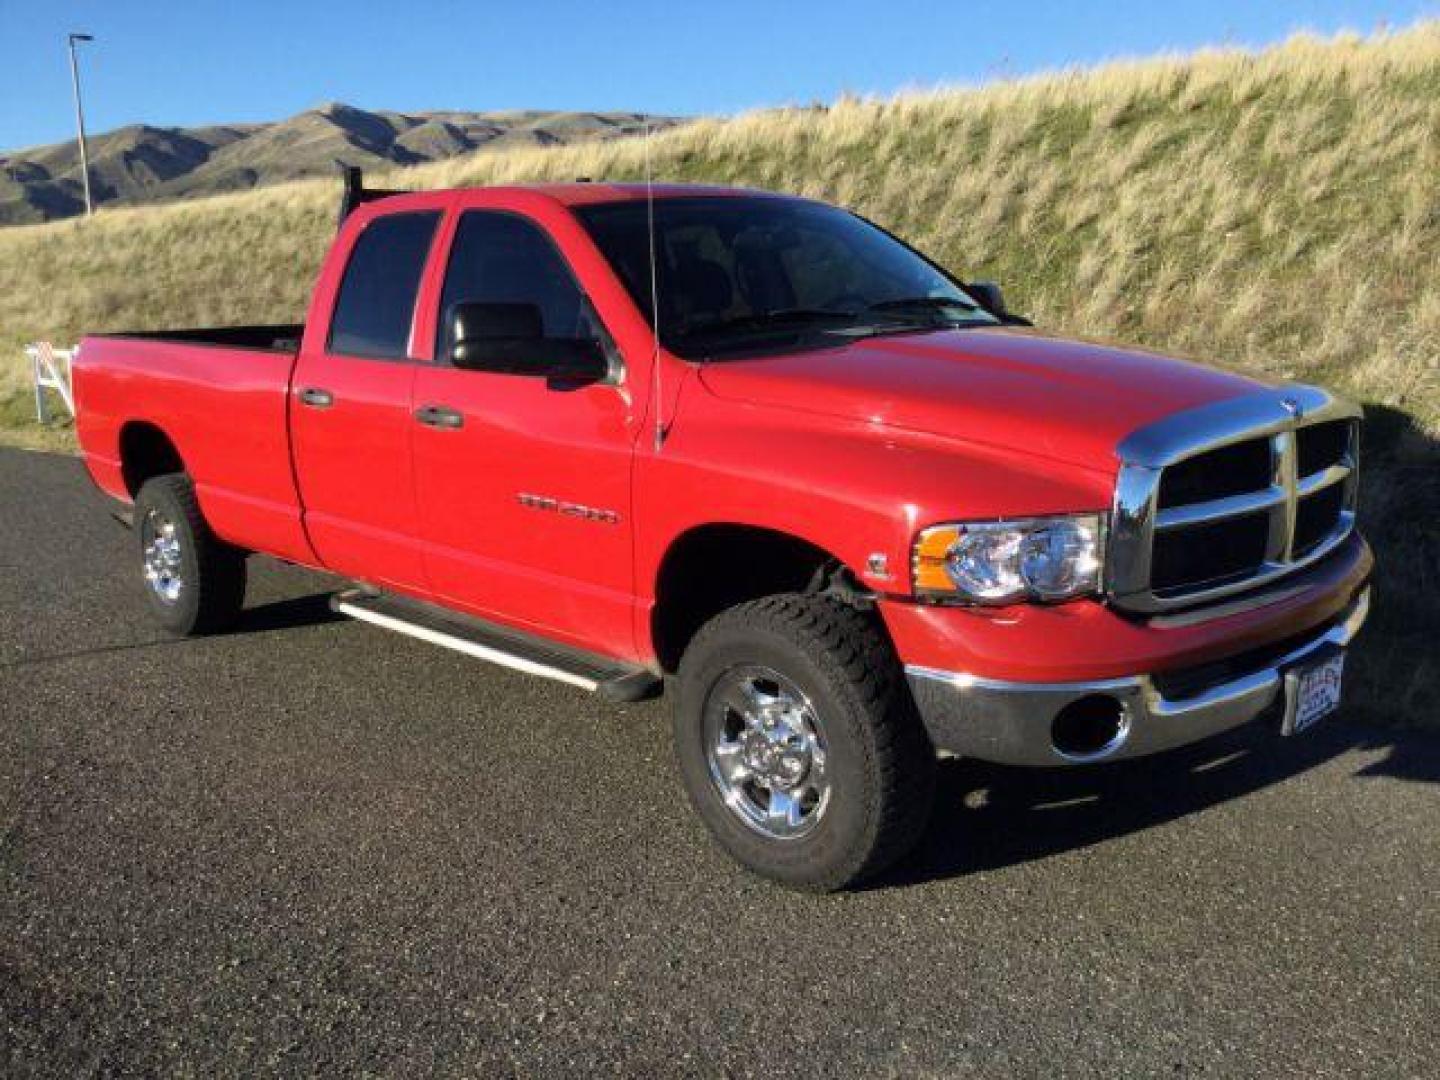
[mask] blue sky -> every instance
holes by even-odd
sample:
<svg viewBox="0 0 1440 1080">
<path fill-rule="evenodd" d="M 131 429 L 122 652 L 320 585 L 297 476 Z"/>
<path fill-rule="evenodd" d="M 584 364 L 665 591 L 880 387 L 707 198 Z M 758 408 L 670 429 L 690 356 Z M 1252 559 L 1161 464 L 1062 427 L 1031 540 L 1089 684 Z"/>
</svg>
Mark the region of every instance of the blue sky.
<svg viewBox="0 0 1440 1080">
<path fill-rule="evenodd" d="M 1440 0 L 995 0 L 944 3 L 937 0 L 727 0 L 703 4 L 641 0 L 526 0 L 519 2 L 420 0 L 326 4 L 292 0 L 156 0 L 0 0 L 0 148 L 69 139 L 74 125 L 64 41 L 69 29 L 97 35 L 81 58 L 89 127 L 94 133 L 137 121 L 162 126 L 282 118 L 327 100 L 403 110 L 513 108 L 622 109 L 679 114 L 726 113 L 757 106 L 833 99 L 842 92 L 890 92 L 907 86 L 964 83 L 1123 56 L 1223 43 L 1264 44 L 1300 28 L 1365 30 L 1440 16 Z"/>
</svg>

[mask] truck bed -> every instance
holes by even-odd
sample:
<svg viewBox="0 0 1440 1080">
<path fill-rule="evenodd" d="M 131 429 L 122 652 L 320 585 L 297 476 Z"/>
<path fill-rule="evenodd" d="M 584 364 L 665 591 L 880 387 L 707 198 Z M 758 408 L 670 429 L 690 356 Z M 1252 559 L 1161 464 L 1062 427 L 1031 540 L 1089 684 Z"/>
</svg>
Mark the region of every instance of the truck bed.
<svg viewBox="0 0 1440 1080">
<path fill-rule="evenodd" d="M 97 338 L 168 342 L 181 342 L 193 345 L 290 353 L 298 351 L 304 329 L 303 324 L 275 324 L 271 325 L 248 325 L 211 328 L 192 328 L 150 331 L 121 332 L 91 335 Z"/>
<path fill-rule="evenodd" d="M 83 339 L 74 367 L 78 432 L 87 467 L 101 488 L 121 500 L 133 499 L 136 487 L 122 465 L 127 457 L 163 455 L 190 474 L 207 521 L 219 537 L 247 549 L 269 551 L 301 563 L 315 558 L 304 535 L 289 442 L 290 383 L 304 328 L 297 324 L 152 331 L 95 335 Z"/>
</svg>

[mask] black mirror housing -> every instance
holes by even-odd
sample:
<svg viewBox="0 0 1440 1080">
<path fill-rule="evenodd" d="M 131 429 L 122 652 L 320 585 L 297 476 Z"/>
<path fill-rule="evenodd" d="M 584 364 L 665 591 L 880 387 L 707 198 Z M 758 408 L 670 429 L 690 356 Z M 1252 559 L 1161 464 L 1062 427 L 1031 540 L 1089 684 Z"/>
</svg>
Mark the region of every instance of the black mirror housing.
<svg viewBox="0 0 1440 1080">
<path fill-rule="evenodd" d="M 575 381 L 590 382 L 603 380 L 609 374 L 609 362 L 600 343 L 592 339 L 545 337 L 543 330 L 543 318 L 538 306 L 524 303 L 465 302 L 455 305 L 450 312 L 451 343 L 449 362 L 458 369 Z"/>
<path fill-rule="evenodd" d="M 996 281 L 978 281 L 965 284 L 966 290 L 988 311 L 998 317 L 1007 317 L 1008 312 L 1001 287 Z"/>
</svg>

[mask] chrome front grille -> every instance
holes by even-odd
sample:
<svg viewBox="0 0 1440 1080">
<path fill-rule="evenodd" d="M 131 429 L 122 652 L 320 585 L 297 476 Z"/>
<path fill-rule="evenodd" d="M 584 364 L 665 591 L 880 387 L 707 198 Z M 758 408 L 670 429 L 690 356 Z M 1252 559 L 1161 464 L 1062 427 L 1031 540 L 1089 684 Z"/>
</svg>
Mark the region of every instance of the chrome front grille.
<svg viewBox="0 0 1440 1080">
<path fill-rule="evenodd" d="M 1360 409 L 1314 387 L 1290 386 L 1184 411 L 1129 435 L 1117 449 L 1120 460 L 1107 560 L 1107 592 L 1116 606 L 1139 612 L 1156 612 L 1200 604 L 1262 585 L 1320 559 L 1353 530 L 1359 446 Z"/>
</svg>

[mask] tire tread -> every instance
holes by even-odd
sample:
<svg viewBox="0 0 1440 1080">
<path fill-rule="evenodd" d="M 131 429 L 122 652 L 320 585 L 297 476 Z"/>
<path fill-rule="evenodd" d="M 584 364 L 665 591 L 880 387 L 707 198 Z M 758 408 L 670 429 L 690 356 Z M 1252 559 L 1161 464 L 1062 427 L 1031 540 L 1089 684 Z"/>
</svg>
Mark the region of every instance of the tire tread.
<svg viewBox="0 0 1440 1080">
<path fill-rule="evenodd" d="M 217 633 L 234 625 L 242 611 L 247 579 L 245 553 L 217 538 L 204 518 L 191 477 L 181 472 L 154 477 L 143 484 L 136 498 L 138 531 L 144 506 L 169 504 L 178 514 L 189 535 L 196 567 L 196 580 L 185 584 L 194 591 L 193 614 L 190 607 L 175 613 L 175 620 L 166 622 L 170 629 L 185 635 L 203 635 Z"/>
<path fill-rule="evenodd" d="M 820 594 L 789 593 L 772 595 L 738 605 L 711 620 L 697 634 L 686 654 L 704 653 L 711 644 L 733 633 L 749 635 L 760 629 L 793 642 L 811 658 L 842 695 L 852 696 L 870 736 L 860 742 L 877 785 L 866 807 L 866 838 L 848 864 L 800 884 L 818 891 L 830 891 L 874 877 L 904 855 L 923 833 L 932 801 L 935 771 L 934 753 L 919 721 L 894 650 L 871 613 Z"/>
</svg>

